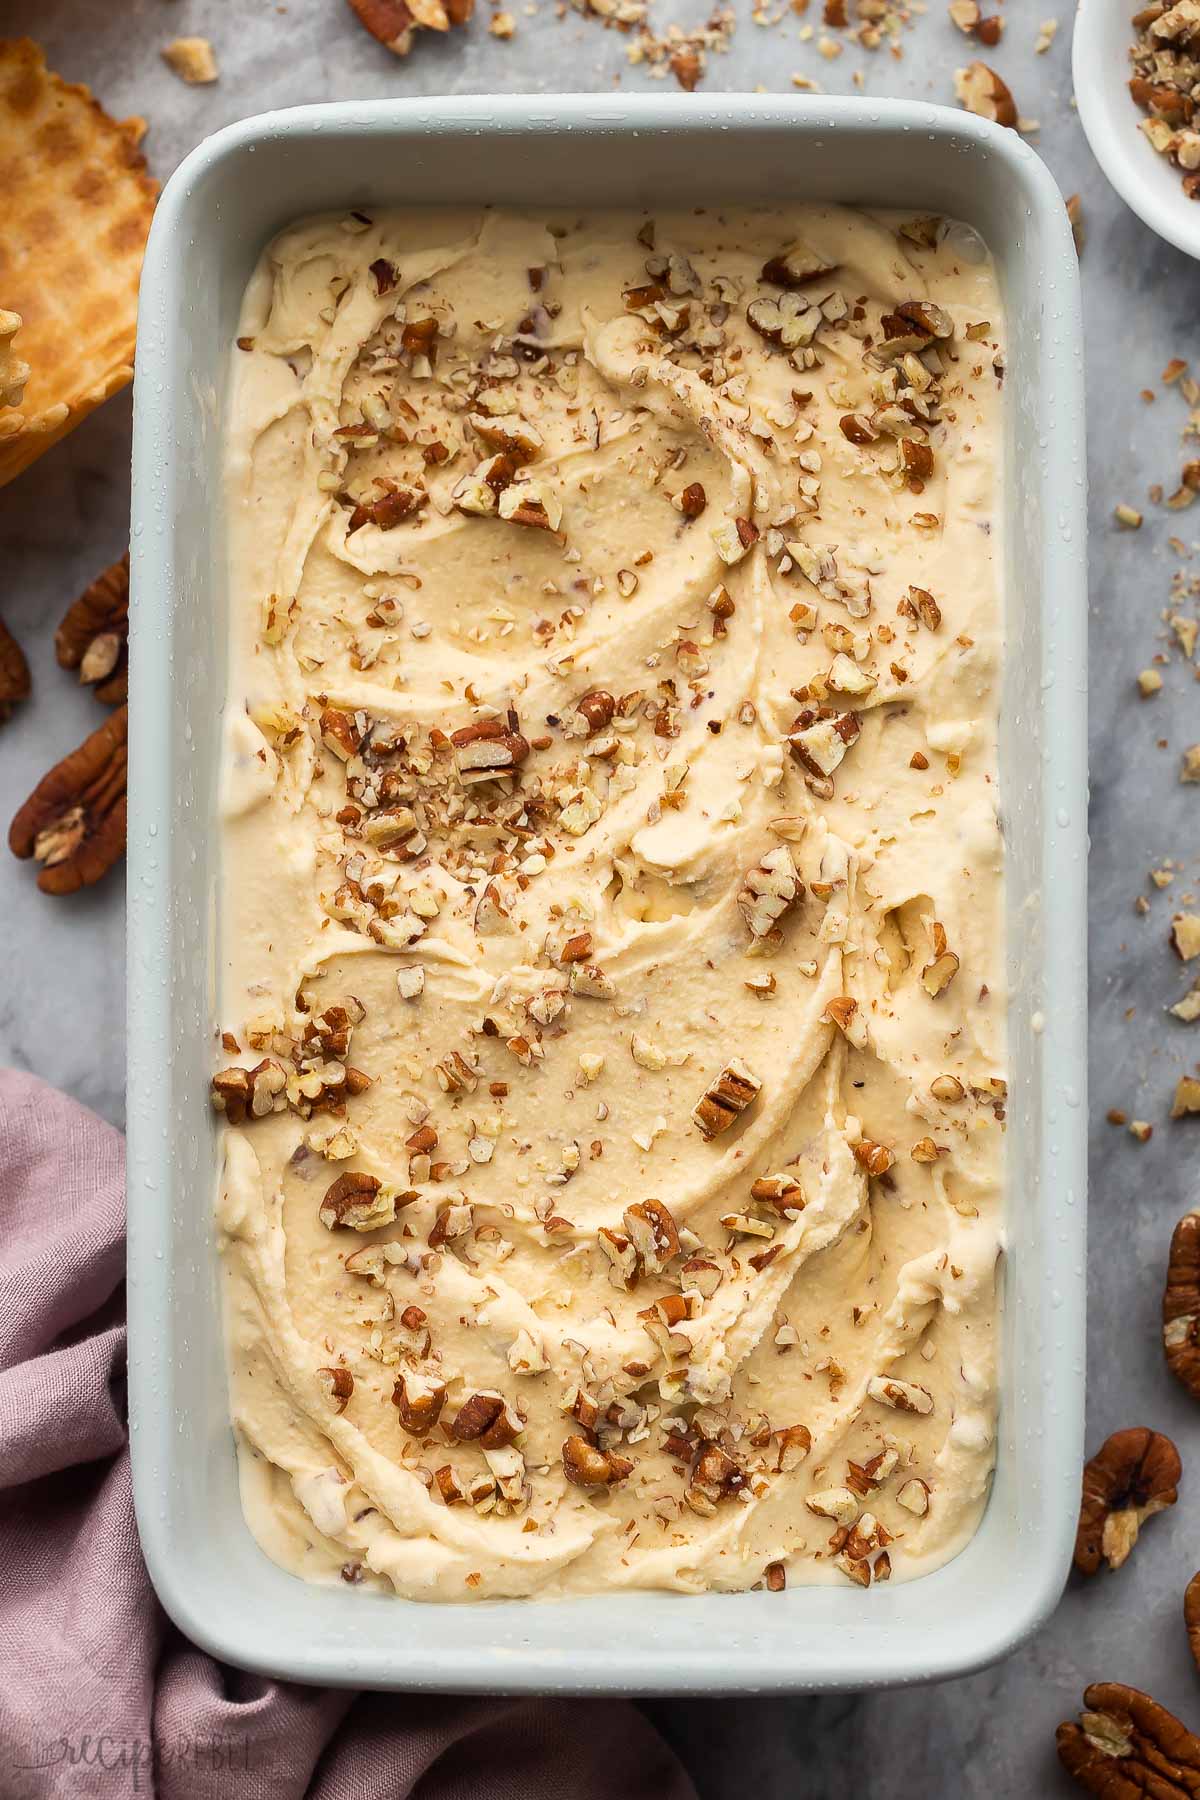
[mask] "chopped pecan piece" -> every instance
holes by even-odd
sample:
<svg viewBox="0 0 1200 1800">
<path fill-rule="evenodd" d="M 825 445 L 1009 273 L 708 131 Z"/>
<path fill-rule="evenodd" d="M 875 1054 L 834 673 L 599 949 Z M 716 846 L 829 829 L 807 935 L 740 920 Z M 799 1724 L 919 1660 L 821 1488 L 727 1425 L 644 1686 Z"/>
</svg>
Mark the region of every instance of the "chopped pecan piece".
<svg viewBox="0 0 1200 1800">
<path fill-rule="evenodd" d="M 327 707 L 320 713 L 319 726 L 322 743 L 342 761 L 348 761 L 356 755 L 362 746 L 363 734 L 353 716 L 340 709 Z"/>
<path fill-rule="evenodd" d="M 732 1059 L 721 1071 L 702 1096 L 691 1116 L 705 1138 L 710 1141 L 730 1127 L 735 1121 L 755 1100 L 761 1088 L 761 1082 L 740 1059 Z"/>
<path fill-rule="evenodd" d="M 529 754 L 530 746 L 526 738 L 519 732 L 517 715 L 511 708 L 506 717 L 481 720 L 457 730 L 451 734 L 456 767 L 461 780 L 468 784 L 494 779 L 512 773 Z"/>
<path fill-rule="evenodd" d="M 869 1398 L 894 1409 L 910 1413 L 926 1415 L 933 1411 L 934 1400 L 928 1390 L 918 1385 L 895 1378 L 878 1375 L 871 1378 L 867 1386 L 867 1394 Z"/>
<path fill-rule="evenodd" d="M 802 242 L 796 242 L 766 262 L 761 269 L 761 279 L 784 289 L 797 289 L 830 275 L 835 271 L 837 265 L 830 262 Z"/>
<path fill-rule="evenodd" d="M 926 993 L 932 998 L 938 998 L 951 983 L 959 971 L 960 960 L 957 954 L 948 950 L 945 929 L 939 922 L 934 921 L 931 928 L 933 955 L 932 960 L 921 968 L 921 983 Z"/>
<path fill-rule="evenodd" d="M 124 854 L 126 833 L 127 706 L 122 706 L 73 752 L 46 775 L 16 815 L 9 830 L 9 846 L 19 859 L 33 857 L 43 865 L 37 881 L 40 889 L 49 894 L 67 894 L 98 881 Z"/>
<path fill-rule="evenodd" d="M 1185 1591 L 1183 1608 L 1185 1624 L 1190 1648 L 1198 1670 L 1200 1670 L 1200 1573 L 1196 1573 L 1190 1580 Z"/>
<path fill-rule="evenodd" d="M 346 1257 L 344 1267 L 348 1272 L 368 1281 L 371 1286 L 381 1289 L 386 1287 L 386 1274 L 387 1262 L 382 1245 L 376 1243 L 363 1246 Z"/>
<path fill-rule="evenodd" d="M 610 1263 L 609 1274 L 610 1283 L 619 1289 L 626 1289 L 634 1285 L 638 1276 L 638 1252 L 628 1238 L 605 1227 L 597 1229 L 597 1244 Z"/>
<path fill-rule="evenodd" d="M 690 93 L 694 91 L 704 72 L 705 64 L 702 53 L 692 45 L 680 45 L 672 50 L 668 58 L 668 65 L 678 84 L 684 91 Z"/>
<path fill-rule="evenodd" d="M 793 1217 L 805 1208 L 806 1202 L 802 1187 L 796 1175 L 790 1171 L 780 1171 L 756 1177 L 752 1182 L 750 1192 L 752 1201 L 769 1206 L 785 1218 Z"/>
<path fill-rule="evenodd" d="M 507 486 L 500 494 L 497 511 L 500 518 L 529 527 L 557 532 L 561 523 L 562 514 L 561 503 L 546 485 L 526 482 Z"/>
<path fill-rule="evenodd" d="M 721 1284 L 723 1278 L 720 1266 L 703 1256 L 691 1256 L 682 1264 L 680 1271 L 680 1283 L 683 1293 L 696 1292 L 703 1299 L 711 1298 Z"/>
<path fill-rule="evenodd" d="M 20 646 L 4 624 L 0 620 L 0 725 L 10 717 L 14 705 L 29 697 L 31 689 L 30 673 L 26 659 Z"/>
<path fill-rule="evenodd" d="M 317 1371 L 318 1379 L 326 1386 L 337 1413 L 343 1413 L 354 1390 L 354 1379 L 350 1370 L 342 1366 L 321 1367 Z"/>
<path fill-rule="evenodd" d="M 861 413 L 850 413 L 842 416 L 839 421 L 839 427 L 842 434 L 848 441 L 856 446 L 861 447 L 878 440 L 880 433 L 872 423 L 868 415 Z"/>
<path fill-rule="evenodd" d="M 905 438 L 899 444 L 900 459 L 899 471 L 910 490 L 918 494 L 923 491 L 924 483 L 932 476 L 934 463 L 932 451 L 928 444 L 918 442 L 910 438 Z"/>
<path fill-rule="evenodd" d="M 430 1249 L 435 1249 L 466 1235 L 471 1231 L 474 1221 L 474 1212 L 471 1205 L 463 1201 L 448 1203 L 440 1208 L 427 1236 Z"/>
<path fill-rule="evenodd" d="M 403 352 L 416 363 L 416 359 L 424 357 L 431 365 L 436 359 L 439 327 L 437 318 L 431 314 L 420 317 L 407 319 L 402 332 L 401 345 Z"/>
<path fill-rule="evenodd" d="M 956 96 L 965 109 L 979 116 L 1003 126 L 1015 128 L 1017 124 L 1017 110 L 1010 90 L 1001 78 L 982 61 L 974 61 L 965 68 L 957 71 L 954 80 Z"/>
<path fill-rule="evenodd" d="M 892 1541 L 892 1536 L 872 1512 L 864 1511 L 854 1523 L 843 1547 L 844 1554 L 850 1561 L 860 1561 L 876 1552 Z"/>
<path fill-rule="evenodd" d="M 907 591 L 907 604 L 920 622 L 932 632 L 940 628 L 942 621 L 941 610 L 932 594 L 926 590 L 916 586 L 910 585 Z"/>
<path fill-rule="evenodd" d="M 396 1195 L 376 1177 L 358 1171 L 341 1174 L 328 1188 L 319 1209 L 320 1222 L 331 1230 L 339 1226 L 365 1232 L 392 1223 L 395 1217 Z"/>
<path fill-rule="evenodd" d="M 242 1124 L 247 1118 L 256 1119 L 284 1109 L 286 1102 L 287 1073 L 283 1065 L 273 1058 L 265 1058 L 253 1069 L 234 1066 L 218 1072 L 212 1077 L 211 1090 L 214 1109 L 224 1113 L 232 1125 Z"/>
<path fill-rule="evenodd" d="M 447 1506 L 463 1501 L 464 1495 L 451 1465 L 443 1465 L 434 1472 L 434 1477 L 440 1496 Z"/>
<path fill-rule="evenodd" d="M 785 292 L 777 297 L 762 296 L 751 301 L 746 310 L 746 321 L 756 333 L 768 342 L 785 350 L 791 350 L 810 344 L 817 330 L 825 321 L 821 309 L 796 293 Z"/>
<path fill-rule="evenodd" d="M 895 1164 L 895 1154 L 889 1147 L 869 1139 L 860 1139 L 852 1147 L 856 1162 L 872 1177 L 879 1177 L 886 1174 Z"/>
<path fill-rule="evenodd" d="M 699 517 L 705 510 L 707 503 L 706 491 L 701 483 L 695 482 L 686 486 L 678 496 L 679 509 L 685 518 L 692 519 Z"/>
<path fill-rule="evenodd" d="M 624 1211 L 623 1222 L 629 1239 L 647 1272 L 659 1274 L 680 1251 L 680 1239 L 675 1219 L 667 1206 L 654 1198 L 632 1205 Z"/>
<path fill-rule="evenodd" d="M 595 689 L 582 696 L 576 704 L 576 710 L 585 722 L 589 737 L 605 729 L 611 724 L 616 712 L 616 702 L 613 696 L 604 690 Z"/>
<path fill-rule="evenodd" d="M 1140 1528 L 1149 1517 L 1175 1504 L 1182 1465 L 1176 1448 L 1168 1438 L 1143 1426 L 1116 1431 L 1085 1465 L 1074 1559 L 1076 1567 L 1089 1576 L 1105 1561 L 1114 1571 L 1125 1562 L 1137 1539 Z"/>
<path fill-rule="evenodd" d="M 403 0 L 347 0 L 350 7 L 368 32 L 395 55 L 404 57 L 411 49 L 414 29 L 425 28 L 443 32 L 466 23 L 472 16 L 474 0 L 418 0 L 412 7 Z"/>
<path fill-rule="evenodd" d="M 522 465 L 536 458 L 545 444 L 537 429 L 517 414 L 492 416 L 480 413 L 473 413 L 467 416 L 469 424 L 493 454 L 502 452 L 516 465 Z"/>
<path fill-rule="evenodd" d="M 582 1436 L 574 1435 L 564 1441 L 561 1454 L 564 1475 L 571 1484 L 582 1488 L 610 1486 L 628 1477 L 634 1466 L 632 1462 L 612 1452 L 601 1451 Z"/>
<path fill-rule="evenodd" d="M 916 300 L 900 303 L 893 312 L 885 314 L 881 317 L 882 340 L 876 348 L 879 355 L 893 360 L 910 352 L 918 352 L 937 342 L 948 341 L 954 334 L 953 318 L 941 307 L 930 301 Z"/>
<path fill-rule="evenodd" d="M 59 667 L 78 671 L 80 683 L 91 686 L 97 698 L 109 705 L 123 703 L 127 696 L 127 659 L 129 588 L 129 553 L 96 578 L 68 610 L 55 635 L 55 648 Z"/>
<path fill-rule="evenodd" d="M 486 1449 L 497 1449 L 513 1443 L 523 1430 L 523 1421 L 503 1395 L 492 1391 L 472 1393 L 462 1405 L 449 1427 L 450 1435 L 460 1441 L 478 1441 Z"/>
<path fill-rule="evenodd" d="M 897 1495 L 897 1503 L 916 1516 L 923 1516 L 928 1512 L 930 1493 L 929 1485 L 921 1478 L 913 1478 L 903 1484 Z"/>
<path fill-rule="evenodd" d="M 1078 1720 L 1060 1724 L 1056 1736 L 1059 1761 L 1080 1786 L 1105 1800 L 1186 1800 L 1200 1794 L 1200 1740 L 1167 1710 L 1143 1692 L 1120 1683 L 1093 1683 L 1084 1691 L 1084 1711 Z"/>
<path fill-rule="evenodd" d="M 748 871 L 736 899 L 752 938 L 764 942 L 775 942 L 780 940 L 779 922 L 804 891 L 788 846 L 781 844 L 766 853 L 758 863 Z"/>
<path fill-rule="evenodd" d="M 790 749 L 807 773 L 810 786 L 814 786 L 828 798 L 832 793 L 831 778 L 860 734 L 859 716 L 853 712 L 820 714 L 807 708 L 798 715 L 787 734 Z"/>
<path fill-rule="evenodd" d="M 1162 1309 L 1164 1351 L 1170 1370 L 1195 1397 L 1200 1398 L 1200 1213 L 1192 1210 L 1178 1222 L 1172 1235 Z"/>
<path fill-rule="evenodd" d="M 780 1429 L 775 1435 L 777 1439 L 776 1468 L 779 1473 L 789 1473 L 801 1464 L 811 1452 L 812 1438 L 809 1428 L 800 1424 Z"/>
<path fill-rule="evenodd" d="M 428 495 L 424 489 L 402 485 L 387 477 L 373 477 L 374 483 L 381 491 L 375 499 L 358 501 L 354 506 L 347 527 L 347 536 L 369 523 L 384 531 L 392 529 L 405 520 L 413 516 L 427 503 Z"/>
<path fill-rule="evenodd" d="M 398 1411 L 400 1424 L 405 1432 L 414 1437 L 421 1437 L 432 1431 L 440 1416 L 445 1402 L 447 1389 L 444 1383 L 408 1373 L 400 1376 L 394 1385 L 392 1400 Z"/>
<path fill-rule="evenodd" d="M 748 1476 L 740 1464 L 718 1443 L 710 1439 L 702 1438 L 697 1445 L 691 1469 L 689 1490 L 685 1497 L 691 1505 L 697 1493 L 714 1502 L 734 1498 L 748 1486 Z"/>
</svg>

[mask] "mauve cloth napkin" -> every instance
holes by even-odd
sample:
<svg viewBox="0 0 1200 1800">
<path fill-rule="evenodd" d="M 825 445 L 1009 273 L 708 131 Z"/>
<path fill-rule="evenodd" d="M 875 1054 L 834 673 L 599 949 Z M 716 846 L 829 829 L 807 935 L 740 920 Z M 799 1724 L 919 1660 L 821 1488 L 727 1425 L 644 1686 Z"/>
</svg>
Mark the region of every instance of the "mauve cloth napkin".
<svg viewBox="0 0 1200 1800">
<path fill-rule="evenodd" d="M 2 1800 L 141 1795 L 165 1800 L 356 1800 L 695 1800 L 694 1789 L 678 1762 L 642 1715 L 626 1702 L 485 1700 L 348 1693 L 275 1682 L 220 1665 L 186 1641 L 164 1617 L 146 1574 L 135 1526 L 124 1410 L 124 1145 L 120 1135 L 82 1107 L 28 1075 L 0 1070 L 0 1794 Z"/>
</svg>

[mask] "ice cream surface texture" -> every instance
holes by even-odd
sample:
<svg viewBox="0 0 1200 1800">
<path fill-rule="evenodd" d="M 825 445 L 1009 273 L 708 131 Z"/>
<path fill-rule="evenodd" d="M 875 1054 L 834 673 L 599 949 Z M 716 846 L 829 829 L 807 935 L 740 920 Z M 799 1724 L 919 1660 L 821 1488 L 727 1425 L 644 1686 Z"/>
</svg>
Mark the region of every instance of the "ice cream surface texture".
<svg viewBox="0 0 1200 1800">
<path fill-rule="evenodd" d="M 248 1522 L 270 1556 L 300 1575 L 449 1601 L 655 1587 L 691 1592 L 828 1580 L 868 1587 L 935 1568 L 968 1541 L 987 1499 L 996 1430 L 996 1268 L 1003 1228 L 1005 1053 L 1003 858 L 997 783 L 1003 336 L 996 272 L 973 233 L 938 219 L 799 206 L 649 215 L 427 210 L 314 219 L 288 229 L 267 248 L 245 296 L 225 415 L 230 617 L 223 760 L 219 1031 L 213 1099 L 224 1120 L 219 1215 L 234 1419 Z"/>
</svg>

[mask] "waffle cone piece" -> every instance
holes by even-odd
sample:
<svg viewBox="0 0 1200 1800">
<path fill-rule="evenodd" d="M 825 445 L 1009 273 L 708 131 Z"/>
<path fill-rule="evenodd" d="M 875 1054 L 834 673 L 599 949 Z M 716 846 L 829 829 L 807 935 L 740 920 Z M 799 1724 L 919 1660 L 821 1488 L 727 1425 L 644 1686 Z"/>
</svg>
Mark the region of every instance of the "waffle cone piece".
<svg viewBox="0 0 1200 1800">
<path fill-rule="evenodd" d="M 138 147 L 146 127 L 143 119 L 112 120 L 85 86 L 68 84 L 46 68 L 42 50 L 29 39 L 0 40 L 0 335 L 8 380 L 0 380 L 0 486 L 10 480 L 132 378 L 138 279 L 157 190 Z M 20 364 L 23 381 L 12 380 Z"/>
</svg>

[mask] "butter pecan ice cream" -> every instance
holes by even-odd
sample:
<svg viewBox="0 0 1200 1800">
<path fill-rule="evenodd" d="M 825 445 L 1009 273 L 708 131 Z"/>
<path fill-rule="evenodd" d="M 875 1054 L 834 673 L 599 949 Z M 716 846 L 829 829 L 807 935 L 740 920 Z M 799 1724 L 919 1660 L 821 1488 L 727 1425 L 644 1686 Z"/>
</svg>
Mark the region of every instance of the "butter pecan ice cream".
<svg viewBox="0 0 1200 1800">
<path fill-rule="evenodd" d="M 994 1458 L 997 1264 L 1004 1164 L 1003 862 L 997 781 L 1002 330 L 995 270 L 973 234 L 940 220 L 800 206 L 648 215 L 424 210 L 308 220 L 271 243 L 246 293 L 225 423 L 230 560 L 216 1105 L 225 1120 L 220 1206 L 233 1407 L 248 1521 L 269 1554 L 301 1575 L 447 1600 L 653 1587 L 692 1591 L 913 1576 L 955 1554 L 978 1524 Z"/>
</svg>

